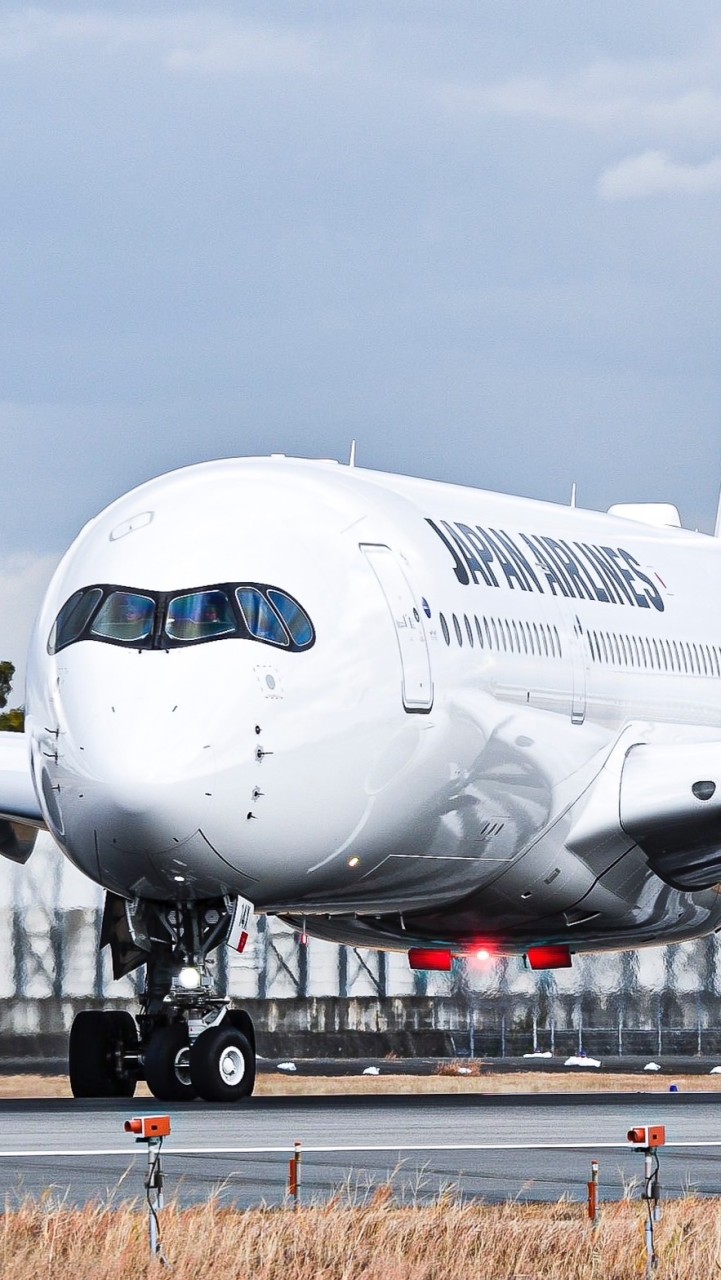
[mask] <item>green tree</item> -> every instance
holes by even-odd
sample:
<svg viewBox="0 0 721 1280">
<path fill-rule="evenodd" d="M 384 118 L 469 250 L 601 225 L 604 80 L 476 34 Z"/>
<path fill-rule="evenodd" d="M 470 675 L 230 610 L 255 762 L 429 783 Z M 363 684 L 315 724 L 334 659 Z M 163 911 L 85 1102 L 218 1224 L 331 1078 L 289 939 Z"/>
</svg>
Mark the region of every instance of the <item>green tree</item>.
<svg viewBox="0 0 721 1280">
<path fill-rule="evenodd" d="M 15 667 L 13 663 L 9 661 L 2 661 L 0 664 L 0 709 L 5 708 L 9 696 L 15 671 Z"/>
<path fill-rule="evenodd" d="M 5 708 L 10 695 L 15 668 L 13 663 L 7 660 L 0 662 L 0 709 Z M 22 732 L 24 728 L 24 708 L 12 708 L 0 714 L 0 731 Z"/>
</svg>

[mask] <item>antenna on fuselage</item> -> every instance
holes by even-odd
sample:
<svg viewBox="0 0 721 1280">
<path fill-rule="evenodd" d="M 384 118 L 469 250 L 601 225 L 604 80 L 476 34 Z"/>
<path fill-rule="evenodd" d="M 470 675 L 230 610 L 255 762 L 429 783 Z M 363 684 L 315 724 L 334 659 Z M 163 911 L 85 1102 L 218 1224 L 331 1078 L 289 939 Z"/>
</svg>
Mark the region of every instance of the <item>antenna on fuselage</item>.
<svg viewBox="0 0 721 1280">
<path fill-rule="evenodd" d="M 356 440 L 354 439 L 351 443 L 350 454 L 348 466 L 352 468 L 356 466 Z"/>
<path fill-rule="evenodd" d="M 570 508 L 576 508 L 576 495 L 577 489 L 576 482 L 573 482 L 572 485 L 570 501 Z"/>
</svg>

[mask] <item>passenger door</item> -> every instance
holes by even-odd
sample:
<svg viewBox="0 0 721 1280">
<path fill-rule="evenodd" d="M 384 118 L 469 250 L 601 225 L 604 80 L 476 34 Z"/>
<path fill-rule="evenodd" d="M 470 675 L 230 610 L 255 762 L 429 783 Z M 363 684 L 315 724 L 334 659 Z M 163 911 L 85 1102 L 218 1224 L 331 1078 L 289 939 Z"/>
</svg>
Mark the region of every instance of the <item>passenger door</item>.
<svg viewBox="0 0 721 1280">
<path fill-rule="evenodd" d="M 393 551 L 385 545 L 371 544 L 359 545 L 374 572 L 384 594 L 393 623 L 399 648 L 402 676 L 402 699 L 407 712 L 429 712 L 433 704 L 433 686 L 428 648 L 421 612 L 407 579 Z"/>
</svg>

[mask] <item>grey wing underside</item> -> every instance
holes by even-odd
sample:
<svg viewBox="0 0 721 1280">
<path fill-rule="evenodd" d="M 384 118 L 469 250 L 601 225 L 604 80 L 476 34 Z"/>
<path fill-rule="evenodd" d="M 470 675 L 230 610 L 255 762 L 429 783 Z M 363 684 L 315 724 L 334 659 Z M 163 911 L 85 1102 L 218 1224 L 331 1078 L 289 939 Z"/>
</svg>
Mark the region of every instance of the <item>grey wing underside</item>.
<svg viewBox="0 0 721 1280">
<path fill-rule="evenodd" d="M 45 827 L 44 818 L 37 799 L 31 773 L 28 741 L 23 733 L 0 733 L 0 854 L 16 863 L 26 863 L 33 849 L 38 829 Z"/>
</svg>

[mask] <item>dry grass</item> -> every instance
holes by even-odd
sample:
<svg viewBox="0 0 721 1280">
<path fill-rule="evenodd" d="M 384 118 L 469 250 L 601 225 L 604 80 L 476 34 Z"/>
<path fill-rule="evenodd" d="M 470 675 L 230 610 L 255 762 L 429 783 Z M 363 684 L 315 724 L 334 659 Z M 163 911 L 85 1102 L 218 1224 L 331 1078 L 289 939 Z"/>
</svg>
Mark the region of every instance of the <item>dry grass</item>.
<svg viewBox="0 0 721 1280">
<path fill-rule="evenodd" d="M 467 1064 L 445 1063 L 435 1075 L 425 1076 L 383 1074 L 383 1067 L 379 1076 L 365 1076 L 360 1073 L 354 1076 L 314 1077 L 278 1072 L 261 1073 L 258 1077 L 255 1096 L 285 1096 L 358 1095 L 469 1094 L 480 1093 L 517 1094 L 587 1092 L 667 1093 L 671 1083 L 676 1083 L 680 1092 L 721 1092 L 721 1075 L 677 1075 L 671 1072 L 609 1074 L 590 1069 L 569 1069 L 565 1072 L 529 1071 L 498 1073 L 483 1063 L 473 1063 L 470 1075 L 459 1074 L 459 1068 Z M 68 1078 L 32 1075 L 0 1075 L 0 1099 L 21 1098 L 71 1098 Z M 151 1096 L 142 1082 L 135 1093 L 139 1099 Z"/>
<path fill-rule="evenodd" d="M 137 1207 L 91 1206 L 82 1211 L 29 1202 L 5 1213 L 0 1231 L 0 1273 L 4 1280 L 34 1280 L 39 1275 L 55 1280 L 123 1280 L 172 1274 L 175 1280 L 235 1280 L 247 1276 L 257 1280 L 623 1280 L 643 1274 L 645 1261 L 641 1205 L 624 1202 L 603 1207 L 600 1229 L 593 1233 L 581 1206 L 464 1205 L 446 1197 L 427 1207 L 398 1207 L 387 1188 L 381 1188 L 366 1205 L 349 1205 L 340 1199 L 297 1211 L 260 1209 L 238 1212 L 215 1203 L 183 1211 L 172 1205 L 161 1214 L 162 1242 L 173 1272 L 148 1259 L 145 1213 Z M 721 1201 L 690 1198 L 668 1203 L 657 1229 L 658 1274 L 666 1280 L 698 1280 L 717 1275 L 721 1266 Z"/>
</svg>

